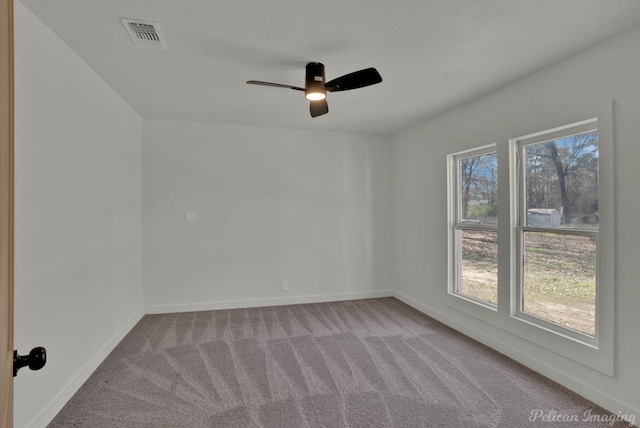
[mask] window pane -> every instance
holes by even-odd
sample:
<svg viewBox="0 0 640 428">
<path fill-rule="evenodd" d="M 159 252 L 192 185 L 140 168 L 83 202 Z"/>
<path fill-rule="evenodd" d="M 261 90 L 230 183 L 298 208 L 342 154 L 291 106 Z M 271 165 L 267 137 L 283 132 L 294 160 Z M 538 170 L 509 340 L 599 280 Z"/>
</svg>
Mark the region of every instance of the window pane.
<svg viewBox="0 0 640 428">
<path fill-rule="evenodd" d="M 552 322 L 593 336 L 595 335 L 596 244 L 594 237 L 551 233 L 524 232 L 524 262 L 523 311 Z"/>
<path fill-rule="evenodd" d="M 497 240 L 497 232 L 493 231 L 475 230 L 460 230 L 462 253 L 460 267 L 460 283 L 458 289 L 459 293 L 485 301 L 493 304 L 497 304 L 497 282 L 498 262 L 497 255 L 498 251 Z"/>
<path fill-rule="evenodd" d="M 497 160 L 496 153 L 490 153 L 477 156 L 461 159 L 459 161 L 460 187 L 459 191 L 460 199 L 459 216 L 458 220 L 465 223 L 486 224 L 497 224 Z"/>
<path fill-rule="evenodd" d="M 598 228 L 598 135 L 597 130 L 549 141 L 525 146 L 526 170 L 526 196 L 527 226 L 555 227 Z"/>
</svg>

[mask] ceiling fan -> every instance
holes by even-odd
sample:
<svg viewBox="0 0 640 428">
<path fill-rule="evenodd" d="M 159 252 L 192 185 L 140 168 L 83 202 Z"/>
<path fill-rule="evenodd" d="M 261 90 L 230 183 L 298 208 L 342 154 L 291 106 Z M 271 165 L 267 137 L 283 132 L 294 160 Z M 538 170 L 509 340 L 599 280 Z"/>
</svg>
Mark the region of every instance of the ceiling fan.
<svg viewBox="0 0 640 428">
<path fill-rule="evenodd" d="M 252 80 L 247 81 L 248 84 L 286 88 L 299 91 L 304 91 L 306 99 L 310 100 L 310 112 L 312 117 L 316 117 L 328 113 L 328 106 L 326 98 L 327 92 L 335 92 L 356 89 L 368 86 L 382 82 L 382 78 L 379 73 L 375 68 L 367 68 L 344 75 L 325 83 L 325 78 L 324 65 L 316 62 L 310 62 L 306 66 L 305 88 L 288 85 L 268 82 Z"/>
</svg>

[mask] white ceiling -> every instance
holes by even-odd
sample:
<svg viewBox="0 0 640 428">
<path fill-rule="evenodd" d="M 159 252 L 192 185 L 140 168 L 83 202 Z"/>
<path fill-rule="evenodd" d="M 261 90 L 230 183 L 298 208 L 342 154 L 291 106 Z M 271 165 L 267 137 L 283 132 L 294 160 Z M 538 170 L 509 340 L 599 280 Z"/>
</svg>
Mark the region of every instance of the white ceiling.
<svg viewBox="0 0 640 428">
<path fill-rule="evenodd" d="M 145 119 L 162 119 L 321 130 L 392 134 L 509 83 L 632 28 L 640 26 L 640 0 L 322 0 L 136 0 L 21 0 L 23 4 L 45 23 Z M 311 119 L 303 92 L 245 84 L 250 79 L 304 86 L 304 66 L 310 60 L 325 63 L 327 80 L 364 68 L 375 66 L 384 78 L 381 84 L 349 92 L 329 93 L 330 114 Z M 130 18 L 158 22 L 168 45 L 168 51 L 135 48 L 119 18 Z"/>
</svg>

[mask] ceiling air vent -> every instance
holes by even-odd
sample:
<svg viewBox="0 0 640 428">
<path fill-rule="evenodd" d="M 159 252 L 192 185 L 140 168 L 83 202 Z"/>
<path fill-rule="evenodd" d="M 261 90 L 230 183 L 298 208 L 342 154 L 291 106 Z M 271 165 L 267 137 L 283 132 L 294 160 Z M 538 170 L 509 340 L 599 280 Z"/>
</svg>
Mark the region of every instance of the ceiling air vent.
<svg viewBox="0 0 640 428">
<path fill-rule="evenodd" d="M 134 43 L 136 47 L 145 48 L 162 49 L 166 51 L 167 47 L 160 30 L 159 23 L 121 18 L 121 22 L 122 22 Z"/>
</svg>

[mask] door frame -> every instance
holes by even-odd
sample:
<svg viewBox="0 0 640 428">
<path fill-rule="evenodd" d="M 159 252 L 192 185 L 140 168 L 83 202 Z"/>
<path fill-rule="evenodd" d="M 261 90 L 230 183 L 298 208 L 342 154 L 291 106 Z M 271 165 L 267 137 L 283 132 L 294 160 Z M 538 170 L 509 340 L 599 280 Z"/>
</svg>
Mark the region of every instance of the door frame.
<svg viewBox="0 0 640 428">
<path fill-rule="evenodd" d="M 13 49 L 13 0 L 0 0 L 0 185 L 0 370 L 0 428 L 12 428 L 13 424 L 13 277 L 13 227 L 14 199 L 13 176 L 14 159 L 13 155 L 14 135 L 14 89 L 13 84 L 14 72 Z"/>
</svg>

